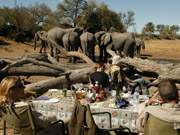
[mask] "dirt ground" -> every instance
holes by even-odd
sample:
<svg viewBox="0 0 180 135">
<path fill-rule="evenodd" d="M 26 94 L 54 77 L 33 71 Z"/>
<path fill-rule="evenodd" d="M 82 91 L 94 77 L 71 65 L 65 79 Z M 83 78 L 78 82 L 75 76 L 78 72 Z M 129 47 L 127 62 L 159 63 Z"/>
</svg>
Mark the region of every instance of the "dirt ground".
<svg viewBox="0 0 180 135">
<path fill-rule="evenodd" d="M 144 42 L 146 47 L 144 51 L 143 49 L 141 53 L 141 58 L 144 58 L 153 60 L 157 60 L 162 61 L 167 60 L 171 62 L 179 63 L 180 61 L 180 40 L 149 40 Z M 33 42 L 25 43 L 24 44 L 15 42 L 3 37 L 0 37 L 0 59 L 4 59 L 15 60 L 19 59 L 24 55 L 30 54 L 33 53 L 38 53 L 40 48 L 38 46 L 36 50 L 35 51 L 33 46 L 34 44 Z M 40 76 L 38 77 L 31 77 L 27 80 L 29 81 L 34 82 L 41 80 L 47 79 L 49 77 L 44 77 Z M 66 63 L 67 60 L 66 59 L 62 59 L 62 61 L 60 60 L 62 63 Z M 8 130 L 8 135 L 12 134 L 12 130 L 10 130 L 9 132 Z M 98 55 L 98 46 L 96 46 L 96 51 Z M 2 128 L 2 121 L 0 121 L 0 128 Z M 0 133 L 2 133 L 2 130 L 0 130 Z M 48 52 L 49 52 L 48 48 L 47 51 Z"/>
</svg>

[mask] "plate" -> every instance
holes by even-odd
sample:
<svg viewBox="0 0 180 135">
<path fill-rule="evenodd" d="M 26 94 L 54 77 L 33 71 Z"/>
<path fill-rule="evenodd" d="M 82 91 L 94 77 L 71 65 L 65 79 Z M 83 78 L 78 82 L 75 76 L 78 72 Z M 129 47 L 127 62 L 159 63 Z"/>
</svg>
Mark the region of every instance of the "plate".
<svg viewBox="0 0 180 135">
<path fill-rule="evenodd" d="M 57 92 L 59 90 L 57 89 L 49 89 L 48 92 Z"/>
<path fill-rule="evenodd" d="M 125 93 L 121 95 L 121 97 L 126 99 L 131 97 L 132 96 L 127 93 Z"/>
<path fill-rule="evenodd" d="M 59 99 L 58 99 L 52 98 L 54 99 L 50 99 L 45 102 L 55 103 L 59 102 Z"/>
</svg>

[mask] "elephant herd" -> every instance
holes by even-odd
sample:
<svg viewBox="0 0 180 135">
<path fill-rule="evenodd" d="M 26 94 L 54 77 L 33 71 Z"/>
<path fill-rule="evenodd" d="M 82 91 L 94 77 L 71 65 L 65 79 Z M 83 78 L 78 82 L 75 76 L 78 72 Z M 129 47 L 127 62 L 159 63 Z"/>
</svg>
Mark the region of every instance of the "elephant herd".
<svg viewBox="0 0 180 135">
<path fill-rule="evenodd" d="M 36 40 L 40 39 L 38 35 L 42 35 L 52 40 L 56 43 L 65 48 L 66 51 L 78 51 L 79 47 L 81 49 L 83 53 L 94 61 L 95 61 L 95 45 L 98 44 L 100 53 L 99 58 L 100 62 L 108 58 L 108 54 L 106 50 L 106 49 L 110 49 L 116 52 L 118 52 L 122 57 L 122 52 L 124 52 L 124 57 L 134 57 L 136 51 L 137 49 L 137 54 L 138 58 L 140 55 L 141 45 L 145 50 L 145 45 L 143 40 L 141 39 L 135 39 L 133 35 L 130 33 L 118 33 L 120 32 L 109 33 L 102 31 L 98 32 L 94 34 L 89 32 L 84 32 L 83 29 L 79 28 L 72 28 L 64 29 L 59 27 L 55 27 L 46 32 L 44 31 L 38 31 L 35 35 L 35 40 L 34 49 L 36 49 Z M 44 52 L 46 52 L 46 44 L 49 47 L 51 56 L 57 56 L 58 50 L 51 45 L 50 43 L 46 43 L 45 41 L 41 39 L 41 45 L 40 53 L 42 53 L 42 49 L 44 48 Z M 68 58 L 68 62 L 75 62 L 75 58 Z"/>
</svg>

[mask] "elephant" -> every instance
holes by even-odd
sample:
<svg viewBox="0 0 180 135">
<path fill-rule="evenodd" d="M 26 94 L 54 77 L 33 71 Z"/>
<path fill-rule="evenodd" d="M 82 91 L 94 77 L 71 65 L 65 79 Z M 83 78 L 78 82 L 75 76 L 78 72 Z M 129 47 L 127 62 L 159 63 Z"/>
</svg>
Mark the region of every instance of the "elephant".
<svg viewBox="0 0 180 135">
<path fill-rule="evenodd" d="M 67 32 L 67 33 L 63 35 L 62 39 L 64 47 L 66 50 L 66 51 L 70 52 L 68 51 L 78 51 L 79 46 L 81 48 L 80 36 L 79 35 L 77 32 Z M 68 57 L 68 62 L 72 62 L 75 63 L 75 58 L 74 57 L 72 58 Z"/>
<path fill-rule="evenodd" d="M 135 38 L 136 42 L 135 51 L 135 55 L 137 55 L 137 57 L 140 57 L 141 47 L 143 48 L 141 49 L 145 49 L 145 44 L 143 39 L 139 38 Z"/>
<path fill-rule="evenodd" d="M 47 38 L 50 39 L 56 43 L 62 46 L 63 47 L 64 47 L 62 39 L 64 34 L 66 34 L 68 32 L 76 32 L 80 35 L 82 34 L 83 30 L 84 29 L 78 28 L 71 28 L 65 29 L 58 27 L 54 27 L 52 28 L 49 30 L 48 30 L 47 34 Z M 49 44 L 48 45 L 50 49 L 50 53 L 52 57 L 57 55 L 57 49 L 52 46 L 53 45 Z M 56 49 L 54 52 L 52 51 L 55 49 Z"/>
<path fill-rule="evenodd" d="M 132 58 L 134 57 L 134 50 L 136 43 L 134 36 L 130 33 L 126 32 L 126 33 L 113 32 L 115 33 L 107 33 L 103 31 L 100 31 L 95 34 L 96 39 L 100 49 L 100 60 L 104 59 L 103 58 L 104 55 L 106 59 L 108 55 L 106 49 L 110 49 L 115 51 L 119 51 L 120 55 L 122 56 L 121 52 L 123 51 L 124 53 L 124 57 L 128 57 L 128 56 Z"/>
<path fill-rule="evenodd" d="M 89 32 L 87 32 L 83 33 L 80 37 L 82 50 L 83 53 L 94 61 L 95 61 L 95 46 L 96 42 L 95 35 L 94 34 Z"/>
<path fill-rule="evenodd" d="M 45 31 L 39 31 L 35 33 L 34 42 L 34 50 L 36 50 L 36 40 L 39 40 L 40 38 L 41 42 L 41 47 L 39 53 L 42 53 L 43 48 L 44 49 L 44 53 L 46 53 L 46 48 L 47 42 L 39 37 L 42 36 L 47 37 L 47 32 Z"/>
</svg>

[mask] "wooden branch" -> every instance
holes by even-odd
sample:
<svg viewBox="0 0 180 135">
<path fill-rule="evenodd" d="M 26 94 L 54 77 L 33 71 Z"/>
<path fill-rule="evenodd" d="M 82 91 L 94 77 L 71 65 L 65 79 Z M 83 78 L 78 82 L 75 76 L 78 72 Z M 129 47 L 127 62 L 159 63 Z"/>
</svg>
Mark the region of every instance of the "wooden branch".
<svg viewBox="0 0 180 135">
<path fill-rule="evenodd" d="M 115 52 L 109 49 L 106 49 L 106 50 L 112 57 L 118 54 L 115 53 Z"/>
<path fill-rule="evenodd" d="M 62 71 L 57 70 L 50 68 L 46 67 L 37 65 L 32 65 L 28 64 L 30 65 L 25 65 L 21 67 L 14 67 L 10 68 L 6 74 L 7 75 L 13 75 L 28 76 L 50 76 L 55 77 L 60 76 L 59 74 L 65 73 Z"/>
<path fill-rule="evenodd" d="M 45 80 L 37 82 L 38 83 L 29 84 L 24 87 L 26 87 L 25 89 L 37 92 L 38 94 L 42 94 L 46 92 L 48 89 L 55 88 L 59 89 L 62 88 L 63 84 L 67 83 L 69 87 L 70 86 L 75 83 L 86 82 L 88 82 L 89 78 L 89 76 L 93 71 L 93 67 L 88 67 L 90 68 L 86 68 L 78 70 L 72 70 L 74 71 L 70 74 L 63 76 L 52 79 Z"/>
<path fill-rule="evenodd" d="M 74 52 L 69 52 L 68 51 L 67 56 L 73 56 L 78 57 L 82 59 L 88 64 L 94 64 L 94 62 L 87 56 L 83 53 L 80 53 L 76 51 L 72 51 Z"/>
<path fill-rule="evenodd" d="M 132 58 L 134 59 L 130 58 L 127 57 L 122 59 L 122 62 L 135 67 L 139 72 L 152 72 L 157 74 L 158 76 L 158 80 L 155 81 L 153 85 L 156 84 L 158 84 L 161 80 L 170 79 L 171 79 L 178 83 L 180 82 L 180 64 L 159 64 L 154 61 L 150 60 L 145 60 L 138 58 Z"/>
<path fill-rule="evenodd" d="M 36 65 L 39 65 L 51 68 L 57 70 L 64 71 L 68 71 L 69 69 L 62 67 L 60 67 L 56 65 L 54 65 L 47 63 L 35 60 L 27 58 L 24 58 L 20 60 L 12 63 L 8 66 L 4 68 L 1 70 L 0 71 L 1 75 L 2 73 L 6 73 L 10 68 L 15 67 L 19 67 L 25 64 L 32 63 Z"/>
</svg>

